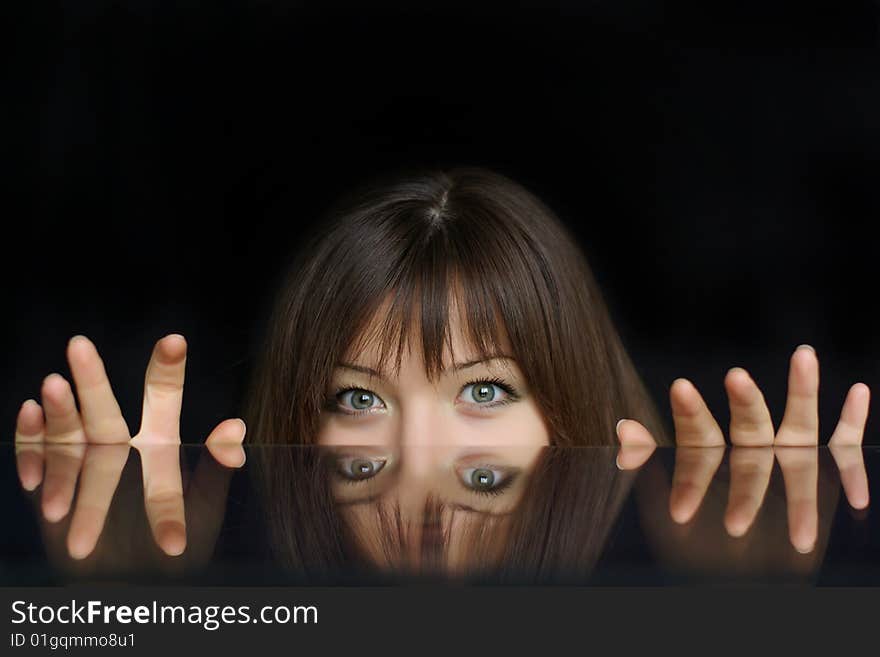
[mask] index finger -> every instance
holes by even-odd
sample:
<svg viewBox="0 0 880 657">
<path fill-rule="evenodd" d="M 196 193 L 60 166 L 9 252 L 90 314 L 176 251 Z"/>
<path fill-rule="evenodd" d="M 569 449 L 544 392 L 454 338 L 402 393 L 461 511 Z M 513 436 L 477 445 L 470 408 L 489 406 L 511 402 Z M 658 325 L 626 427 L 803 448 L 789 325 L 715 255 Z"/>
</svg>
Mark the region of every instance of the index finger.
<svg viewBox="0 0 880 657">
<path fill-rule="evenodd" d="M 163 338 L 156 343 L 146 372 L 144 394 L 142 421 L 138 437 L 141 443 L 144 439 L 165 442 L 179 442 L 179 425 L 182 402 L 185 371 L 187 344 L 182 335 L 172 334 Z"/>
</svg>

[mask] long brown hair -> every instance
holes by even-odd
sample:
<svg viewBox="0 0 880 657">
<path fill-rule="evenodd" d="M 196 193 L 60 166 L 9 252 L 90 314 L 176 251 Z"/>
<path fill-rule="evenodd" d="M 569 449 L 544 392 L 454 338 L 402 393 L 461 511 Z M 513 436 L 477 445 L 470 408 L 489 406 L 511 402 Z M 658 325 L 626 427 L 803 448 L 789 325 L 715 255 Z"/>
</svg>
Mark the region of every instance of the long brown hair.
<svg viewBox="0 0 880 657">
<path fill-rule="evenodd" d="M 446 172 L 434 171 L 388 177 L 370 182 L 333 207 L 327 220 L 300 252 L 278 298 L 252 386 L 246 414 L 251 441 L 312 444 L 316 441 L 320 417 L 333 367 L 352 349 L 360 349 L 370 339 L 378 340 L 382 362 L 399 367 L 402 351 L 411 338 L 420 343 L 428 375 L 433 378 L 440 371 L 444 345 L 451 346 L 448 324 L 451 297 L 460 300 L 468 339 L 482 358 L 497 352 L 503 330 L 543 416 L 553 445 L 615 445 L 615 423 L 622 417 L 638 419 L 662 442 L 668 442 L 652 403 L 622 344 L 583 253 L 552 211 L 527 190 L 500 174 L 479 168 L 459 168 Z M 377 334 L 364 335 L 381 305 L 391 299 Z M 412 317 L 419 318 L 420 336 L 409 336 Z"/>
</svg>

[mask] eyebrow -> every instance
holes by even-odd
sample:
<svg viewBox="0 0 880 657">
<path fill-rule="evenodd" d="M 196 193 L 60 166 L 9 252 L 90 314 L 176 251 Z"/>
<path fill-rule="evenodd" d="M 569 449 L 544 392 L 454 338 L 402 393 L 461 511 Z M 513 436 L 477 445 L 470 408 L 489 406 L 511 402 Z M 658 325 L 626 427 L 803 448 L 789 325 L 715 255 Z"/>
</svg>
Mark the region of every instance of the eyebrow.
<svg viewBox="0 0 880 657">
<path fill-rule="evenodd" d="M 490 356 L 460 363 L 455 363 L 449 368 L 445 368 L 440 371 L 445 371 L 448 369 L 454 371 L 460 371 L 484 363 L 496 360 L 510 360 L 515 361 L 515 357 L 505 354 L 495 354 Z M 340 362 L 337 367 L 362 373 L 377 378 L 386 378 L 384 374 L 380 371 L 370 367 L 347 362 Z"/>
</svg>

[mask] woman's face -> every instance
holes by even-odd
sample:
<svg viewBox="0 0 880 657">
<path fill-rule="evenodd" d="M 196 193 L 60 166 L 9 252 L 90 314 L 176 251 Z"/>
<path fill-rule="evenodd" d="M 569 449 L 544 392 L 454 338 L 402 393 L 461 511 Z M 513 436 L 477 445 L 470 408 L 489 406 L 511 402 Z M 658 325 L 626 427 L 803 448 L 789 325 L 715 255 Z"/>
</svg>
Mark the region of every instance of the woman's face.
<svg viewBox="0 0 880 657">
<path fill-rule="evenodd" d="M 443 533 L 450 539 L 449 566 L 462 567 L 470 561 L 461 537 L 467 534 L 467 527 L 481 518 L 504 517 L 517 505 L 541 448 L 549 444 L 549 432 L 523 374 L 512 356 L 506 334 L 500 344 L 501 352 L 484 361 L 467 343 L 456 308 L 449 313 L 453 357 L 445 349 L 442 372 L 434 382 L 428 379 L 420 348 L 405 348 L 398 372 L 389 373 L 378 362 L 378 345 L 369 343 L 361 354 L 347 357 L 334 370 L 317 442 L 336 451 L 337 474 L 334 478 L 334 495 L 350 525 L 357 528 L 365 551 L 377 561 L 382 561 L 381 539 L 375 535 L 379 507 L 386 504 L 399 509 L 407 525 L 407 559 L 418 562 L 423 539 L 425 506 L 431 499 L 444 504 Z"/>
</svg>

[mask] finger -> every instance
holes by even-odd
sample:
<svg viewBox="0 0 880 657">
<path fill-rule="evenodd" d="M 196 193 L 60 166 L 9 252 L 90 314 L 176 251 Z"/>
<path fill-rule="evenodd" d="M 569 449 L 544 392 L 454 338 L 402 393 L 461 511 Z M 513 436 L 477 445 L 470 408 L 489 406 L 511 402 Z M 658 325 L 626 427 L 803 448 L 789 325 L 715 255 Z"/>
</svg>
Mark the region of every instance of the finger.
<svg viewBox="0 0 880 657">
<path fill-rule="evenodd" d="M 648 430 L 640 423 L 634 420 L 622 419 L 617 423 L 616 432 L 621 445 L 616 460 L 617 467 L 623 470 L 630 470 L 639 468 L 649 459 L 656 447 L 656 442 Z"/>
<path fill-rule="evenodd" d="M 818 413 L 819 365 L 814 349 L 808 345 L 801 345 L 794 352 L 790 360 L 787 399 L 784 416 L 775 438 L 775 445 L 802 446 L 817 445 L 819 425 Z"/>
<path fill-rule="evenodd" d="M 672 409 L 676 440 L 678 446 L 725 446 L 723 434 L 700 394 L 692 383 L 686 379 L 680 378 L 672 383 L 670 390 L 670 401 Z"/>
<path fill-rule="evenodd" d="M 69 512 L 75 491 L 76 483 L 82 464 L 86 443 L 58 443 L 46 445 L 45 449 L 46 467 L 41 502 L 44 517 L 50 522 L 57 522 L 66 516 Z"/>
<path fill-rule="evenodd" d="M 862 443 L 865 426 L 869 410 L 870 400 L 870 390 L 868 386 L 862 383 L 856 383 L 849 390 L 842 409 L 839 421 L 829 442 L 830 445 L 849 445 L 860 446 Z"/>
<path fill-rule="evenodd" d="M 782 471 L 785 487 L 788 514 L 789 536 L 792 544 L 798 552 L 809 553 L 814 549 L 818 534 L 818 453 L 816 447 L 789 447 L 783 446 L 774 450 Z"/>
<path fill-rule="evenodd" d="M 68 344 L 67 355 L 73 377 L 80 406 L 82 420 L 88 442 L 105 444 L 127 442 L 130 437 L 129 430 L 112 389 L 102 361 L 93 343 L 85 336 L 75 336 Z"/>
<path fill-rule="evenodd" d="M 185 340 L 181 335 L 173 334 L 163 338 L 156 343 L 146 372 L 142 424 L 138 435 L 141 439 L 179 442 L 179 425 L 182 401 L 187 347 Z"/>
<path fill-rule="evenodd" d="M 757 385 L 748 373 L 744 369 L 736 367 L 730 370 L 725 378 L 725 386 L 729 399 L 731 419 L 730 424 L 730 435 L 733 445 L 752 446 L 768 446 L 773 444 L 774 431 L 771 417 L 763 396 Z"/>
<path fill-rule="evenodd" d="M 217 425 L 206 440 L 206 446 L 213 458 L 222 465 L 229 468 L 239 468 L 243 466 L 247 457 L 242 446 L 246 431 L 246 425 L 242 419 L 228 419 Z"/>
<path fill-rule="evenodd" d="M 186 491 L 185 507 L 190 547 L 188 551 L 190 558 L 197 562 L 209 557 L 213 550 L 226 513 L 226 501 L 233 470 L 244 465 L 245 453 L 241 445 L 246 428 L 243 420 L 231 419 L 220 423 L 206 440 L 206 446 L 209 454 L 202 454 L 193 477 Z"/>
<path fill-rule="evenodd" d="M 676 451 L 675 465 L 669 502 L 669 511 L 673 520 L 681 524 L 687 523 L 697 511 L 723 458 L 725 446 L 714 446 L 712 447 L 679 447 Z"/>
<path fill-rule="evenodd" d="M 144 488 L 145 509 L 156 543 L 167 555 L 176 556 L 182 554 L 186 546 L 186 528 L 180 460 L 179 445 L 160 442 L 139 442 L 134 444 L 141 457 Z"/>
<path fill-rule="evenodd" d="M 772 447 L 749 447 L 733 446 L 730 452 L 730 486 L 724 522 L 726 530 L 731 536 L 738 537 L 743 536 L 752 525 L 762 504 L 767 491 L 772 471 L 774 455 Z"/>
<path fill-rule="evenodd" d="M 85 443 L 85 436 L 80 417 L 70 385 L 63 377 L 57 374 L 52 374 L 44 379 L 41 391 L 46 424 L 45 439 L 47 443 Z"/>
<path fill-rule="evenodd" d="M 869 504 L 869 488 L 863 453 L 861 446 L 840 444 L 830 444 L 829 449 L 839 469 L 841 482 L 849 504 L 855 509 L 865 509 Z"/>
<path fill-rule="evenodd" d="M 75 508 L 67 539 L 68 553 L 75 559 L 83 559 L 93 551 L 100 537 L 108 512 L 130 449 L 129 444 L 111 444 L 109 445 L 89 445 L 86 451 Z"/>
<path fill-rule="evenodd" d="M 22 404 L 17 417 L 15 435 L 15 446 L 17 470 L 23 488 L 28 491 L 33 491 L 39 486 L 43 478 L 45 426 L 42 408 L 36 401 L 29 399 Z"/>
</svg>

